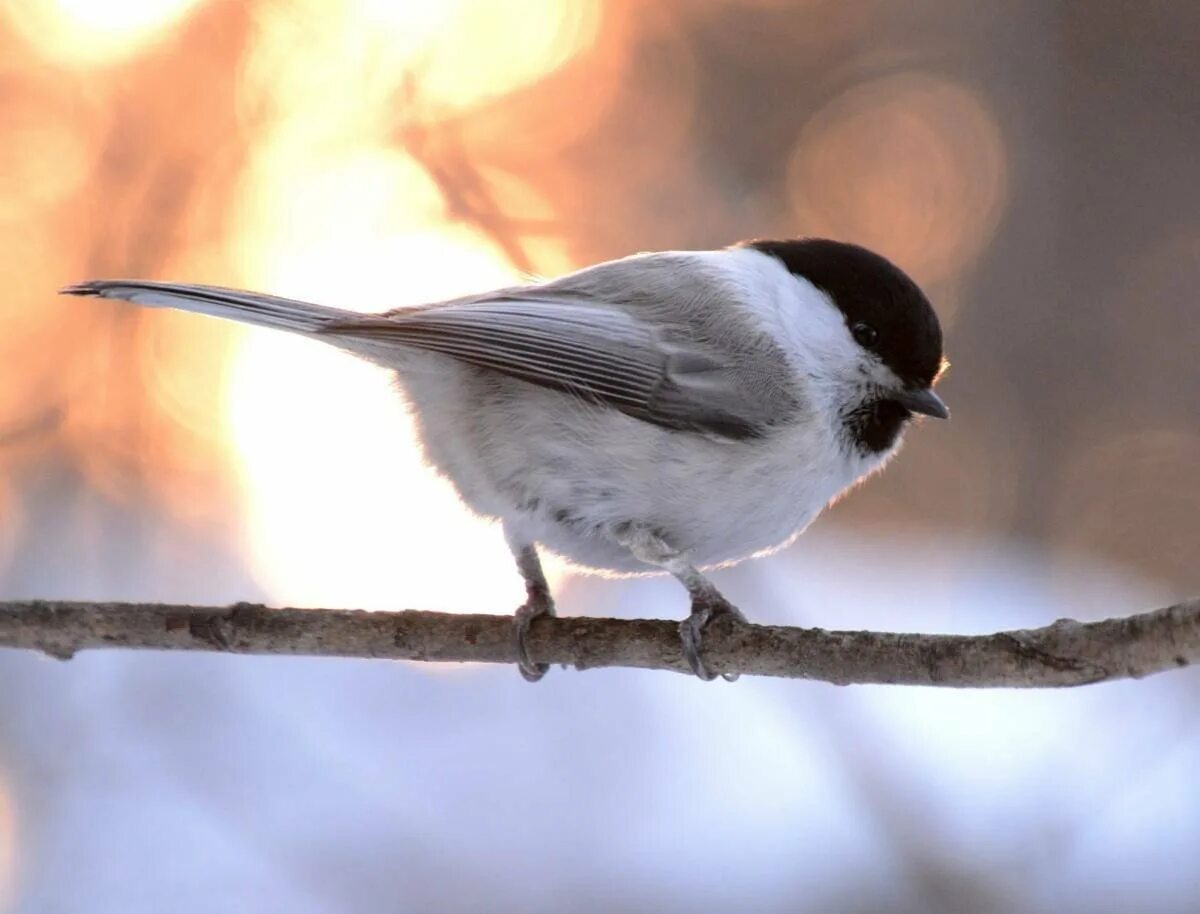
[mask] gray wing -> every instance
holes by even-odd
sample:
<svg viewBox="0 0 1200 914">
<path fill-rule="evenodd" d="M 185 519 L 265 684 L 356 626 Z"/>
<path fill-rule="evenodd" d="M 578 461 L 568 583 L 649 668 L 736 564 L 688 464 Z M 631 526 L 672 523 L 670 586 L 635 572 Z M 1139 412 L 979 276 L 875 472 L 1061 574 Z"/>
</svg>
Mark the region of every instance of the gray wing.
<svg viewBox="0 0 1200 914">
<path fill-rule="evenodd" d="M 612 271 L 609 264 L 553 282 L 382 315 L 344 318 L 326 324 L 317 332 L 379 345 L 400 344 L 451 356 L 465 363 L 608 406 L 636 418 L 670 429 L 697 431 L 731 439 L 761 437 L 774 425 L 793 417 L 797 404 L 781 354 L 768 352 L 765 372 L 762 336 L 730 319 L 725 334 L 714 333 L 710 309 L 722 304 L 687 296 L 687 289 L 656 287 L 653 270 L 632 274 L 646 279 L 633 289 L 628 284 L 629 271 Z M 700 283 L 697 293 L 712 295 L 712 287 Z M 682 312 L 676 303 L 690 303 Z"/>
</svg>

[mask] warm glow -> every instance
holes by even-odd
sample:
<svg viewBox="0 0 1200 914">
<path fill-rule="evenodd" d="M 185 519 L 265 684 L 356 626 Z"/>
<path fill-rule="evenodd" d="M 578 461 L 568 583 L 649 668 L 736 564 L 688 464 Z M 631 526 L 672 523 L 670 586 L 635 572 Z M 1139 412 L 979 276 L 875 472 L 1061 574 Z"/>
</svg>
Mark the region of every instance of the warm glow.
<svg viewBox="0 0 1200 914">
<path fill-rule="evenodd" d="M 501 248 L 478 230 L 455 221 L 441 186 L 424 164 L 395 145 L 392 135 L 399 121 L 488 100 L 547 74 L 590 41 L 598 20 L 597 4 L 464 0 L 435 4 L 365 2 L 335 5 L 315 2 L 262 7 L 240 89 L 247 116 L 264 115 L 267 127 L 247 165 L 230 255 L 247 286 L 369 312 L 478 291 L 521 280 Z M 232 444 L 244 486 L 247 546 L 255 571 L 274 599 L 296 603 L 374 608 L 505 609 L 504 594 L 518 600 L 522 591 L 499 529 L 469 514 L 450 486 L 423 463 L 412 424 L 386 372 L 311 341 L 252 331 L 242 337 L 227 374 L 225 398 Z M 547 207 L 530 192 L 498 179 L 502 192 L 539 216 Z M 559 251 L 551 266 L 567 266 Z"/>
<path fill-rule="evenodd" d="M 384 372 L 315 343 L 264 332 L 248 332 L 236 354 L 227 389 L 230 430 L 245 488 L 246 543 L 254 571 L 274 599 L 285 603 L 377 609 L 417 608 L 488 611 L 504 606 L 505 596 L 518 601 L 522 592 L 499 529 L 470 516 L 449 485 L 422 463 L 410 420 Z"/>
<path fill-rule="evenodd" d="M 0 9 L 7 13 L 29 42 L 40 52 L 62 64 L 83 65 L 113 61 L 134 54 L 179 21 L 198 4 L 200 0 L 0 0 Z"/>
<path fill-rule="evenodd" d="M 38 99 L 36 104 L 6 107 L 0 111 L 0 134 L 6 138 L 0 146 L 0 222 L 34 217 L 40 208 L 56 204 L 78 189 L 90 173 L 95 153 L 88 145 L 95 140 L 65 118 L 66 110 L 45 111 L 47 99 Z"/>
<path fill-rule="evenodd" d="M 548 74 L 593 41 L 599 24 L 599 4 L 594 0 L 565 3 L 554 0 L 448 0 L 421 3 L 372 0 L 336 4 L 318 0 L 299 0 L 291 4 L 267 5 L 258 13 L 256 41 L 246 67 L 244 88 L 249 105 L 264 102 L 307 118 L 324 117 L 347 125 L 357 120 L 379 129 L 435 113 L 445 113 L 499 97 Z M 354 86 L 354 91 L 330 92 L 331 85 Z M 298 59 L 296 46 L 306 49 Z"/>
<path fill-rule="evenodd" d="M 593 41 L 599 22 L 598 0 L 575 0 L 565 3 L 560 0 L 456 0 L 435 5 L 450 12 L 441 31 L 416 59 L 422 97 L 436 103 L 459 107 L 507 94 L 551 72 Z M 367 5 L 378 17 L 377 21 L 390 24 L 389 36 L 405 33 L 404 15 L 397 22 L 394 11 L 411 5 L 391 3 L 386 0 L 372 0 Z"/>
<path fill-rule="evenodd" d="M 386 608 L 409 607 L 486 610 L 504 606 L 504 594 L 519 600 L 521 588 L 499 529 L 469 514 L 448 483 L 423 464 L 411 422 L 386 373 L 318 343 L 266 331 L 250 331 L 242 338 L 227 377 L 226 400 L 232 441 L 244 485 L 247 545 L 255 572 L 274 599 L 298 604 Z M 364 312 L 446 297 L 519 281 L 519 277 L 492 244 L 476 231 L 448 224 L 436 186 L 412 160 L 396 151 L 366 147 L 315 161 L 302 149 L 284 143 L 268 146 L 247 195 L 246 235 L 236 243 L 252 285 Z"/>
<path fill-rule="evenodd" d="M 1005 197 L 1005 154 L 1001 133 L 983 98 L 960 85 L 928 74 L 913 73 L 889 77 L 850 89 L 819 112 L 806 127 L 796 147 L 789 170 L 789 190 L 799 224 L 806 233 L 853 240 L 891 257 L 923 283 L 948 281 L 976 255 L 996 225 Z"/>
</svg>

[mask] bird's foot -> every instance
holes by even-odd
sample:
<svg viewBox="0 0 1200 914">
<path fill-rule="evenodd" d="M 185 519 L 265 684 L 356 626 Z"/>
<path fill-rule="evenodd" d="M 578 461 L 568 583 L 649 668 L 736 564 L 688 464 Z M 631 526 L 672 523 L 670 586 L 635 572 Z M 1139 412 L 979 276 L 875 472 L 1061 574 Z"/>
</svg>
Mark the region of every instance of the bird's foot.
<svg viewBox="0 0 1200 914">
<path fill-rule="evenodd" d="M 699 654 L 703 631 L 713 620 L 722 616 L 731 616 L 739 622 L 746 623 L 744 615 L 732 604 L 718 593 L 713 592 L 693 596 L 690 616 L 681 622 L 679 628 L 684 656 L 695 675 L 705 681 L 711 681 L 717 678 L 717 674 L 709 672 L 701 661 Z M 722 678 L 730 682 L 735 681 L 739 674 L 721 674 Z"/>
<path fill-rule="evenodd" d="M 549 669 L 549 663 L 534 663 L 530 658 L 526 642 L 530 625 L 533 620 L 543 615 L 554 616 L 555 612 L 553 602 L 548 592 L 543 589 L 531 587 L 527 589 L 528 597 L 527 602 L 515 611 L 513 626 L 513 638 L 519 671 L 526 681 L 535 682 L 541 679 Z"/>
</svg>

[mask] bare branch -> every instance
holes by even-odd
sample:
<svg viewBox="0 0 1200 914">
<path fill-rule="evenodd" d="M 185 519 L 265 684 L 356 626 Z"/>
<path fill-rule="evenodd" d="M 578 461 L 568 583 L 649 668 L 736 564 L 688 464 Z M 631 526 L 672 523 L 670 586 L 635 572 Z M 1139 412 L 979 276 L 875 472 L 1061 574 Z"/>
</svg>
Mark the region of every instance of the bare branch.
<svg viewBox="0 0 1200 914">
<path fill-rule="evenodd" d="M 1200 661 L 1200 598 L 1151 612 L 1085 624 L 1065 619 L 1043 628 L 974 636 L 849 632 L 740 624 L 722 617 L 706 633 L 703 652 L 706 667 L 719 672 L 811 679 L 836 683 L 880 683 L 980 687 L 1060 687 L 1148 675 Z M 136 648 L 398 659 L 437 662 L 514 662 L 510 616 L 403 611 L 386 612 L 316 609 L 274 609 L 246 603 L 227 608 L 155 604 L 15 601 L 0 603 L 0 646 L 38 650 L 65 660 L 81 649 Z M 676 622 L 576 617 L 542 618 L 532 625 L 528 644 L 534 660 L 587 668 L 617 666 L 689 672 L 680 650 Z"/>
</svg>

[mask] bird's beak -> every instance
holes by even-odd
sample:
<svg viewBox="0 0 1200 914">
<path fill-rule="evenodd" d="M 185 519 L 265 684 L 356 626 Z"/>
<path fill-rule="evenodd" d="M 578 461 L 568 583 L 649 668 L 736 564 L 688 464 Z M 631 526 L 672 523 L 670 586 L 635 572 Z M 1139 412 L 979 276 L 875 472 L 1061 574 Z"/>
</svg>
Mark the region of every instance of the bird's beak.
<svg viewBox="0 0 1200 914">
<path fill-rule="evenodd" d="M 906 388 L 897 391 L 892 394 L 893 399 L 912 412 L 941 419 L 949 419 L 950 411 L 940 397 L 930 388 Z"/>
</svg>

